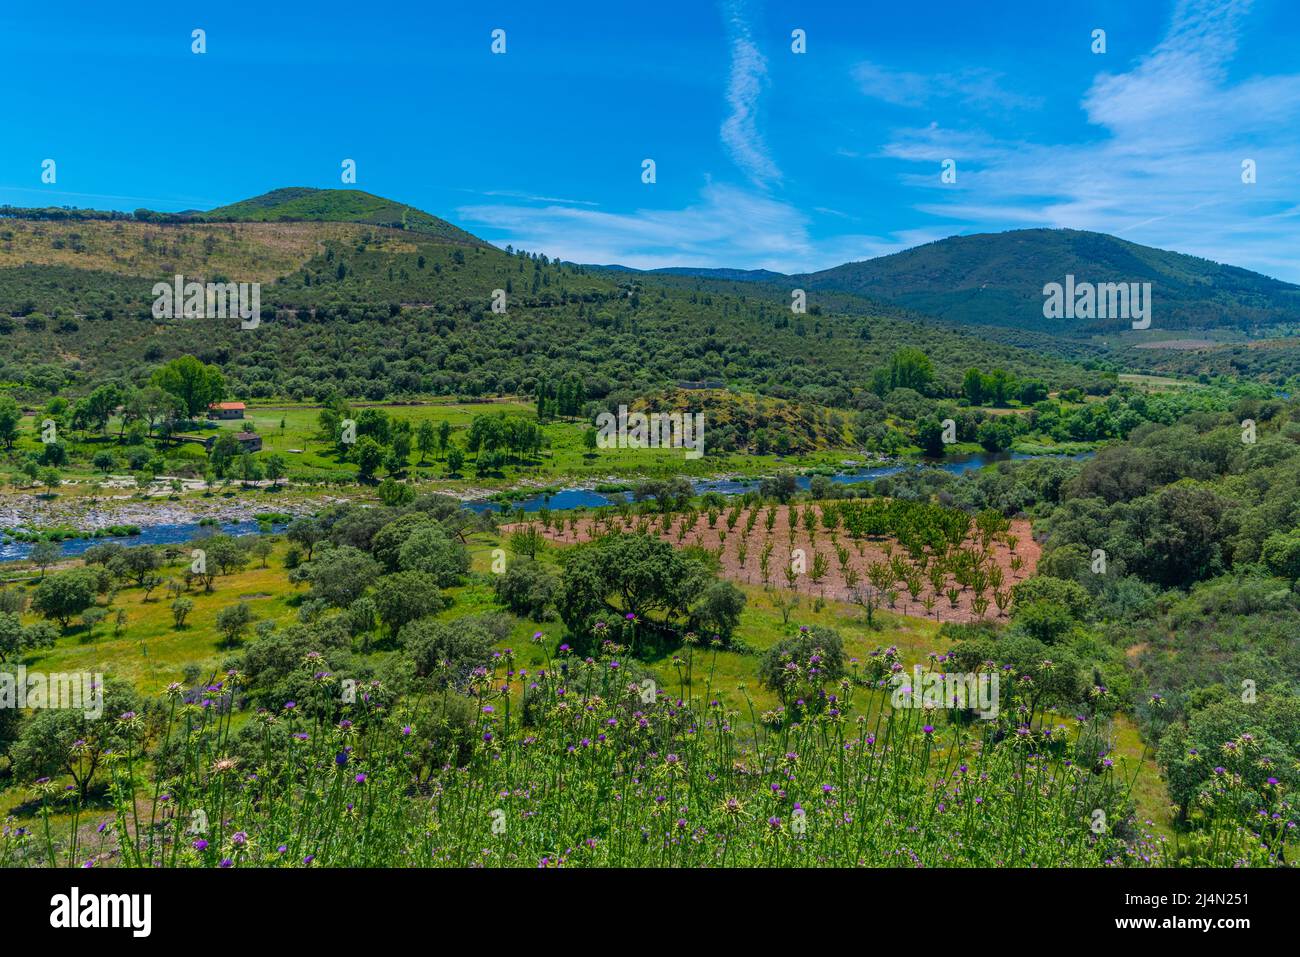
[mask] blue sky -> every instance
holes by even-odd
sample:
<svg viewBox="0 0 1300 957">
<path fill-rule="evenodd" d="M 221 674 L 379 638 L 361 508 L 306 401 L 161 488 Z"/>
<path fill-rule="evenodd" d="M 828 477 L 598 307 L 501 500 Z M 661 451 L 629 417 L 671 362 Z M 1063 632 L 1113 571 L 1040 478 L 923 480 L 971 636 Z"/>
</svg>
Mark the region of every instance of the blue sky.
<svg viewBox="0 0 1300 957">
<path fill-rule="evenodd" d="M 950 235 L 1036 226 L 1090 228 L 1300 281 L 1300 7 L 1292 0 L 859 2 L 447 3 L 148 2 L 10 3 L 0 9 L 0 203 L 174 210 L 208 208 L 286 185 L 339 186 L 342 159 L 357 161 L 357 187 L 426 209 L 488 239 L 583 262 L 811 270 L 886 253 Z M 207 53 L 190 52 L 194 28 L 207 31 Z M 1242 159 L 1256 161 L 1257 183 L 1241 183 Z M 57 183 L 41 183 L 41 162 L 57 161 Z M 489 50 L 494 28 L 506 30 L 506 54 Z M 793 29 L 806 30 L 807 53 L 791 52 Z M 957 182 L 941 183 L 941 163 L 956 160 Z M 1106 30 L 1106 53 L 1091 52 L 1093 29 Z M 656 162 L 655 184 L 640 179 L 646 157 Z"/>
</svg>

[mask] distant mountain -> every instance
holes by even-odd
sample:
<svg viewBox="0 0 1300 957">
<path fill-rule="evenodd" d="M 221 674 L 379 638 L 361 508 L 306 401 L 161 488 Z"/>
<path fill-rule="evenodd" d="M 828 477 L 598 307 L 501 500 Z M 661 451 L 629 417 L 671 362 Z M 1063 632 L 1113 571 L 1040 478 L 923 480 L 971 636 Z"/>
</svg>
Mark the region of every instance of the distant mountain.
<svg viewBox="0 0 1300 957">
<path fill-rule="evenodd" d="M 409 230 L 455 242 L 477 245 L 487 245 L 475 236 L 445 221 L 416 208 L 358 190 L 287 187 L 201 213 L 191 214 L 191 218 L 200 221 L 270 222 L 309 221 L 361 223 Z"/>
<path fill-rule="evenodd" d="M 761 270 L 680 269 L 675 272 L 706 277 L 783 284 L 812 291 L 829 290 L 864 295 L 961 324 L 1004 326 L 1062 335 L 1118 332 L 1127 325 L 1112 319 L 1044 319 L 1044 286 L 1073 276 L 1076 283 L 1151 283 L 1153 302 L 1152 329 L 1189 328 L 1233 328 L 1249 332 L 1271 324 L 1300 322 L 1300 287 L 1240 268 L 1192 256 L 1135 244 L 1106 234 L 1068 229 L 1030 229 L 947 238 L 894 254 L 846 264 L 818 272 L 785 276 Z"/>
<path fill-rule="evenodd" d="M 1222 265 L 1206 259 L 1135 244 L 1106 234 L 1074 230 L 1029 229 L 949 238 L 898 253 L 802 276 L 809 289 L 836 289 L 887 299 L 936 316 L 965 323 L 1012 326 L 1044 331 L 1054 327 L 1069 332 L 1116 332 L 1114 319 L 1050 320 L 1043 318 L 1044 285 L 1065 282 L 1068 274 L 1078 283 L 1151 282 L 1153 301 L 1152 328 L 1203 328 L 1227 326 L 1246 329 L 1274 323 L 1300 320 L 1300 287 L 1240 268 Z"/>
</svg>

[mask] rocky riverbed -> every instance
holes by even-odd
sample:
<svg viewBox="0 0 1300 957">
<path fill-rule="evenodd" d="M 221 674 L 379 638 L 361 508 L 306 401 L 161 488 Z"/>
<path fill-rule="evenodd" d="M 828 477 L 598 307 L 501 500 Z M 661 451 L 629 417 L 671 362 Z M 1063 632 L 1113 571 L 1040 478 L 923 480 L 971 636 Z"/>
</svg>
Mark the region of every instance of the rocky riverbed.
<svg viewBox="0 0 1300 957">
<path fill-rule="evenodd" d="M 337 496 L 323 496 L 312 499 L 297 498 L 283 502 L 216 495 L 210 498 L 194 497 L 172 500 L 154 498 L 144 499 L 131 495 L 100 497 L 92 503 L 88 498 L 58 497 L 47 499 L 28 494 L 0 497 L 0 527 L 47 528 L 57 526 L 69 526 L 86 532 L 117 525 L 151 526 L 193 523 L 207 518 L 226 523 L 252 521 L 257 513 L 278 512 L 293 514 L 311 514 L 331 504 L 346 500 Z"/>
</svg>

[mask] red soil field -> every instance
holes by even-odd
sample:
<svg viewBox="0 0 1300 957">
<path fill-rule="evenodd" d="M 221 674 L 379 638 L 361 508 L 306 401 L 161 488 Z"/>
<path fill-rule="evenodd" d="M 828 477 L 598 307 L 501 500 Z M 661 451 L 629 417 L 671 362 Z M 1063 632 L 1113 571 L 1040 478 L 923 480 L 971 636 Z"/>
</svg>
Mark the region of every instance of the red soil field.
<svg viewBox="0 0 1300 957">
<path fill-rule="evenodd" d="M 774 588 L 787 589 L 786 571 L 795 550 L 803 549 L 805 571 L 797 576 L 794 587 L 803 594 L 841 601 L 853 601 L 840 565 L 836 544 L 848 551 L 848 568 L 857 569 L 859 589 L 870 587 L 867 570 L 872 563 L 889 562 L 891 557 L 907 559 L 907 551 L 889 538 L 871 537 L 855 541 L 841 528 L 834 537 L 819 521 L 812 539 L 801 520 L 791 545 L 789 530 L 790 506 L 776 506 L 776 518 L 771 533 L 765 527 L 767 506 L 759 506 L 759 518 L 747 538 L 745 531 L 750 509 L 742 509 L 733 529 L 727 527 L 728 512 L 722 512 L 710 529 L 707 514 L 700 511 L 694 525 L 681 532 L 684 515 L 674 513 L 665 531 L 662 515 L 597 518 L 551 514 L 551 528 L 543 528 L 539 520 L 531 523 L 550 541 L 569 545 L 587 541 L 607 531 L 632 532 L 649 521 L 648 533 L 679 546 L 699 545 L 716 553 L 720 546 L 723 575 L 733 581 L 750 585 L 764 585 L 760 559 L 765 542 L 771 541 L 768 582 Z M 897 595 L 892 608 L 886 601 L 879 606 L 896 613 L 941 621 L 970 622 L 980 619 L 972 606 L 976 596 L 970 588 L 963 588 L 954 608 L 945 591 L 957 586 L 949 573 L 943 590 L 936 594 L 927 574 L 921 573 L 922 586 L 914 599 L 902 581 L 893 582 Z M 1033 539 L 1029 521 L 1015 518 L 1007 535 L 989 544 L 989 564 L 1002 569 L 1004 593 L 1034 573 L 1041 549 Z M 993 601 L 993 587 L 984 592 L 990 604 L 982 617 L 992 620 L 1005 615 Z M 820 553 L 826 558 L 826 571 L 819 581 L 813 581 L 814 555 Z M 501 526 L 503 536 L 527 526 L 526 522 Z M 979 539 L 968 538 L 962 546 L 981 550 Z M 935 599 L 928 612 L 924 604 L 928 595 Z M 1016 539 L 1014 553 L 1008 544 L 1011 538 Z M 746 551 L 742 565 L 741 545 Z"/>
</svg>

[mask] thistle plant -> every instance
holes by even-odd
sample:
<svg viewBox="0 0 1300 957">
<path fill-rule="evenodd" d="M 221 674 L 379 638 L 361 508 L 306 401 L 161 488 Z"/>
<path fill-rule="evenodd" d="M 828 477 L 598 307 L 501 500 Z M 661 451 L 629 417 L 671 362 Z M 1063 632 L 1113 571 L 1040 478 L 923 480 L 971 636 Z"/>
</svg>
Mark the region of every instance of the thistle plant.
<svg viewBox="0 0 1300 957">
<path fill-rule="evenodd" d="M 1134 818 L 1130 775 L 1121 761 L 1094 758 L 1113 753 L 1106 718 L 1082 716 L 1069 727 L 1030 709 L 1013 682 L 1004 693 L 999 717 L 981 722 L 949 706 L 898 706 L 899 682 L 913 680 L 891 648 L 849 665 L 822 649 L 787 661 L 777 677 L 789 705 L 761 714 L 742 687 L 739 709 L 724 704 L 713 686 L 719 642 L 688 640 L 672 661 L 679 684 L 675 694 L 629 673 L 620 641 L 606 639 L 595 656 L 583 658 L 539 635 L 547 664 L 533 672 L 519 667 L 508 649 L 459 683 L 434 677 L 415 693 L 397 696 L 377 682 L 365 683 L 352 701 L 341 701 L 338 681 L 309 656 L 303 664 L 307 695 L 257 715 L 242 734 L 232 734 L 234 709 L 184 703 L 175 687 L 147 715 L 118 716 L 122 744 L 108 760 L 109 812 L 46 779 L 35 786 L 39 825 L 29 828 L 7 819 L 0 833 L 0 864 L 156 867 L 351 867 L 1058 866 L 1229 865 L 1281 863 L 1295 815 L 1286 793 L 1271 784 L 1260 826 L 1243 817 L 1242 775 L 1228 761 L 1197 807 L 1207 824 L 1173 850 Z M 229 673 L 218 685 L 227 694 L 240 687 L 241 676 Z"/>
</svg>

